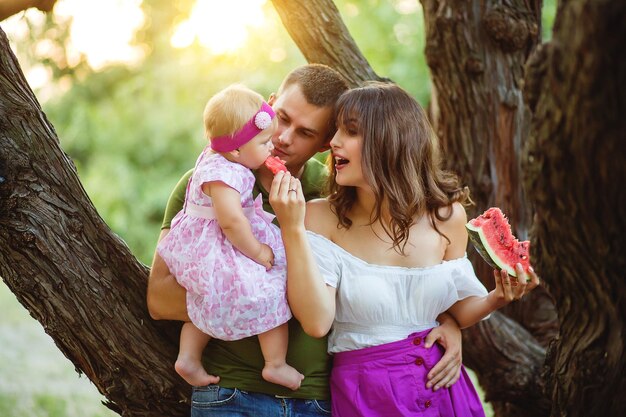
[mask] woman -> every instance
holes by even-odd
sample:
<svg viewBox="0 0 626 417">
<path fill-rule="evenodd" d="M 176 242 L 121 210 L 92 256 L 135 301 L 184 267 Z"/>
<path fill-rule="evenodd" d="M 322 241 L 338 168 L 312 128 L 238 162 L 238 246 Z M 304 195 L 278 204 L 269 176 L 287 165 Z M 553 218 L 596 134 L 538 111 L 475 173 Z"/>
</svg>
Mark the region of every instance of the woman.
<svg viewBox="0 0 626 417">
<path fill-rule="evenodd" d="M 518 279 L 511 280 L 505 272 L 494 271 L 496 289 L 488 293 L 476 277 L 465 253 L 468 238 L 465 226 L 467 218 L 463 205 L 469 201 L 467 189 L 460 186 L 456 176 L 442 170 L 438 142 L 423 110 L 416 101 L 400 88 L 391 84 L 374 83 L 344 93 L 337 104 L 337 132 L 331 142 L 332 162 L 329 198 L 309 202 L 306 209 L 299 182 L 288 174 L 275 176 L 269 199 L 280 222 L 287 258 L 288 298 L 292 311 L 307 333 L 319 337 L 331 330 L 328 349 L 334 356 L 334 367 L 330 378 L 333 417 L 409 415 L 484 416 L 480 401 L 465 371 L 459 381 L 438 391 L 426 388 L 426 372 L 441 356 L 441 348 L 426 349 L 423 340 L 436 323 L 437 316 L 445 311 L 452 314 L 462 328 L 470 326 L 538 285 L 539 280 L 532 270 L 527 273 L 517 266 Z"/>
</svg>

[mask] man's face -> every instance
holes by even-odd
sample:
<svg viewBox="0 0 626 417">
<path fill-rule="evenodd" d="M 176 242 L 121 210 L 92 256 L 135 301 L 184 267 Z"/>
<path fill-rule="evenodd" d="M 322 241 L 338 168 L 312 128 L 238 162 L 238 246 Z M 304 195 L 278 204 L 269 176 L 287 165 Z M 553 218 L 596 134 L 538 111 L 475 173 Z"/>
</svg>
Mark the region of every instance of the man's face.
<svg viewBox="0 0 626 417">
<path fill-rule="evenodd" d="M 274 145 L 273 154 L 286 162 L 287 168 L 294 174 L 298 174 L 303 165 L 316 153 L 328 149 L 329 120 L 332 114 L 332 107 L 318 107 L 307 102 L 300 88 L 296 83 L 287 88 L 278 96 L 271 96 L 269 102 L 275 111 L 278 122 L 278 127 L 272 140 Z"/>
</svg>

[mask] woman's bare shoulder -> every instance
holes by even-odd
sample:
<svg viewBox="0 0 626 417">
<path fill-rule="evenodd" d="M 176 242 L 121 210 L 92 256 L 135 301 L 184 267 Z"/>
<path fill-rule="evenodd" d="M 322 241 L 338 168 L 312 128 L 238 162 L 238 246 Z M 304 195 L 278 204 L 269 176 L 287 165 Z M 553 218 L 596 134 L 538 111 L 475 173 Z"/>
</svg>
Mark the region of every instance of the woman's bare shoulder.
<svg viewBox="0 0 626 417">
<path fill-rule="evenodd" d="M 467 222 L 467 214 L 465 208 L 462 204 L 458 202 L 453 202 L 450 206 L 442 207 L 438 209 L 438 213 L 440 217 L 446 219 L 440 222 L 441 226 L 447 229 L 451 229 L 455 230 L 465 226 Z"/>
<path fill-rule="evenodd" d="M 467 222 L 467 214 L 464 207 L 461 203 L 456 202 L 445 208 L 440 208 L 439 215 L 447 220 L 439 222 L 438 226 L 440 230 L 449 240 L 449 244 L 446 250 L 444 259 L 455 259 L 464 256 L 467 247 L 468 235 L 465 226 Z"/>
<path fill-rule="evenodd" d="M 331 206 L 328 200 L 324 198 L 311 200 L 307 202 L 305 220 L 305 225 L 306 229 L 318 234 L 329 237 L 331 232 L 336 229 L 337 221 L 337 217 L 331 209 Z"/>
</svg>

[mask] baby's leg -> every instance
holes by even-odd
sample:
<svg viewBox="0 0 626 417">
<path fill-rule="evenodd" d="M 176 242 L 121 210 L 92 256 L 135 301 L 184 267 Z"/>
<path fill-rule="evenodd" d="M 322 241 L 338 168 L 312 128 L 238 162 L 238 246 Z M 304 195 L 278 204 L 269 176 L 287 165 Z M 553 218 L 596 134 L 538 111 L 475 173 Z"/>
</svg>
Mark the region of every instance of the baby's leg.
<svg viewBox="0 0 626 417">
<path fill-rule="evenodd" d="M 288 340 L 288 328 L 286 322 L 285 324 L 258 335 L 261 348 L 265 361 L 265 365 L 262 374 L 263 378 L 269 382 L 284 386 L 293 390 L 297 390 L 300 386 L 304 376 L 295 369 L 286 363 L 286 359 Z"/>
<path fill-rule="evenodd" d="M 186 322 L 181 329 L 179 354 L 175 364 L 175 368 L 177 372 L 185 381 L 194 386 L 203 386 L 211 384 L 215 384 L 219 382 L 219 377 L 208 374 L 203 367 L 201 360 L 203 351 L 211 337 L 201 331 L 194 325 L 190 322 Z"/>
</svg>

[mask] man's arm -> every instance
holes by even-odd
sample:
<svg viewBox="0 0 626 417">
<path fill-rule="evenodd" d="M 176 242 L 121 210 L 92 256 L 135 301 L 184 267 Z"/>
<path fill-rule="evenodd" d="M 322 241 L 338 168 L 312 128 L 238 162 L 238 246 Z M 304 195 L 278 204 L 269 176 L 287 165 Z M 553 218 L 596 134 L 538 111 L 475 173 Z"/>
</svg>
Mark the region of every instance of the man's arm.
<svg viewBox="0 0 626 417">
<path fill-rule="evenodd" d="M 443 387 L 449 387 L 459 379 L 462 361 L 462 336 L 458 324 L 449 313 L 445 312 L 436 317 L 440 325 L 431 331 L 426 338 L 425 343 L 425 347 L 430 348 L 434 343 L 438 343 L 446 350 L 443 356 L 429 372 L 427 376 L 428 379 L 427 388 L 433 388 L 435 391 Z"/>
<path fill-rule="evenodd" d="M 152 266 L 149 277 L 147 292 L 147 304 L 149 312 L 152 318 L 156 320 L 171 320 L 190 321 L 187 313 L 186 304 L 186 291 L 183 287 L 179 285 L 175 278 L 170 272 L 168 266 L 155 249 Z M 168 200 L 164 215 L 161 232 L 158 241 L 161 241 L 169 232 L 172 220 L 178 212 L 182 211 L 184 204 L 187 184 L 192 174 L 193 170 L 189 170 L 179 181 L 173 190 Z"/>
<path fill-rule="evenodd" d="M 151 317 L 156 320 L 169 320 L 190 321 L 187 313 L 186 302 L 186 291 L 183 287 L 179 285 L 175 278 L 170 272 L 165 262 L 155 249 L 153 262 L 148 281 L 147 298 L 147 305 Z M 169 229 L 163 229 L 159 237 L 159 241 L 169 233 Z"/>
</svg>

